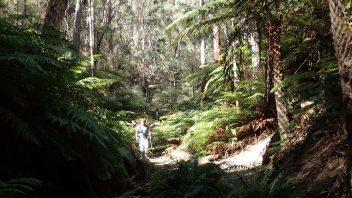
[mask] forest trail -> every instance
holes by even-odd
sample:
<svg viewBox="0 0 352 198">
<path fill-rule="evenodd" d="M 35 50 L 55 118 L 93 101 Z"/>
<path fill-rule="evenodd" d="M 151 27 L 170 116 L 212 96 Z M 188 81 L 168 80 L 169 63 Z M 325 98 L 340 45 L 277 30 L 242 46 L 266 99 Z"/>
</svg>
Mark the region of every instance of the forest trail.
<svg viewBox="0 0 352 198">
<path fill-rule="evenodd" d="M 240 151 L 231 155 L 226 158 L 218 160 L 214 160 L 215 156 L 211 155 L 200 158 L 198 161 L 199 164 L 213 163 L 218 165 L 222 169 L 229 172 L 236 171 L 244 170 L 256 167 L 261 165 L 263 160 L 263 156 L 266 151 L 271 140 L 273 136 L 273 134 L 259 140 L 247 145 Z M 162 156 L 154 158 L 149 159 L 151 163 L 158 167 L 163 166 L 176 164 L 178 160 L 173 160 L 170 155 L 162 155 Z"/>
<path fill-rule="evenodd" d="M 221 169 L 223 169 L 227 171 L 231 171 L 247 169 L 253 168 L 261 165 L 263 160 L 263 156 L 265 153 L 273 136 L 273 134 L 264 139 L 253 143 L 248 145 L 241 151 L 227 158 L 217 161 L 213 162 L 219 165 Z"/>
</svg>

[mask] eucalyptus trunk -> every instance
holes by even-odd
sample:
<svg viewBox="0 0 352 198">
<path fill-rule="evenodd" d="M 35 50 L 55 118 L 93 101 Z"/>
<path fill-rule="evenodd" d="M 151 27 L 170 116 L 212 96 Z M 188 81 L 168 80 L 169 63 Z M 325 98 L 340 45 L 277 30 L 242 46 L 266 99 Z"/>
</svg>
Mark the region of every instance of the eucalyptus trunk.
<svg viewBox="0 0 352 198">
<path fill-rule="evenodd" d="M 206 63 L 206 46 L 204 38 L 202 38 L 200 45 L 200 61 L 201 65 L 205 65 Z M 204 91 L 207 80 L 207 76 L 204 76 L 201 83 L 200 88 L 201 90 L 200 105 L 202 108 L 204 101 L 205 95 Z M 204 4 L 204 0 L 199 0 L 200 7 L 202 7 Z"/>
<path fill-rule="evenodd" d="M 200 61 L 201 65 L 205 65 L 206 63 L 206 46 L 204 38 L 202 38 L 200 45 Z M 200 7 L 202 7 L 204 3 L 204 0 L 199 0 Z"/>
<path fill-rule="evenodd" d="M 346 180 L 348 183 L 349 195 L 352 195 L 351 191 L 352 187 L 351 177 L 352 175 L 352 159 L 351 161 L 352 153 L 352 88 L 352 30 L 350 25 L 349 25 L 344 12 L 344 8 L 342 0 L 329 0 L 330 13 L 331 21 L 331 30 L 333 34 L 333 37 L 336 55 L 338 63 L 342 95 L 342 101 L 344 113 L 342 127 L 346 135 L 347 133 L 348 145 L 348 154 L 346 172 Z"/>
<path fill-rule="evenodd" d="M 82 14 L 82 0 L 76 0 L 76 5 L 75 9 L 74 22 L 73 41 L 73 45 L 78 51 L 79 53 L 80 49 L 80 36 L 81 32 Z"/>
<path fill-rule="evenodd" d="M 89 33 L 89 39 L 90 55 L 91 73 L 92 76 L 94 76 L 95 65 L 94 60 L 94 48 L 95 44 L 94 27 L 94 0 L 88 0 L 89 7 L 88 14 Z"/>
<path fill-rule="evenodd" d="M 257 29 L 258 28 L 254 28 L 250 34 L 249 43 L 250 41 L 251 49 L 251 57 L 253 73 L 253 77 L 256 78 L 256 72 L 258 69 L 260 65 L 260 56 L 259 35 Z"/>
<path fill-rule="evenodd" d="M 233 62 L 232 64 L 233 68 L 232 66 L 233 74 L 233 84 L 234 88 L 233 91 L 236 91 L 238 88 L 238 83 L 240 79 L 239 78 L 238 71 L 239 67 L 238 69 L 237 59 L 237 55 L 235 51 L 236 43 L 235 41 L 232 45 L 234 49 Z M 235 106 L 238 107 L 239 107 L 239 102 L 237 99 L 235 102 Z"/>
<path fill-rule="evenodd" d="M 105 5 L 104 21 L 103 22 L 106 27 L 108 27 L 108 31 L 106 35 L 107 39 L 107 45 L 108 49 L 107 60 L 108 67 L 109 69 L 113 69 L 115 67 L 115 63 L 113 57 L 113 47 L 114 49 L 113 42 L 113 32 L 111 21 L 112 23 L 112 12 L 113 10 L 112 5 L 112 1 L 110 0 L 106 0 Z"/>
<path fill-rule="evenodd" d="M 221 41 L 220 34 L 220 30 L 219 26 L 215 25 L 213 28 L 213 34 L 214 38 L 213 42 L 214 52 L 214 62 L 217 63 L 221 63 L 221 58 L 220 54 L 221 48 L 220 50 Z"/>
<path fill-rule="evenodd" d="M 50 0 L 48 4 L 48 8 L 47 8 L 44 21 L 44 26 L 43 24 L 44 29 L 48 28 L 52 28 L 58 30 L 59 32 L 64 16 L 65 16 L 65 12 L 68 2 L 68 0 Z"/>
</svg>

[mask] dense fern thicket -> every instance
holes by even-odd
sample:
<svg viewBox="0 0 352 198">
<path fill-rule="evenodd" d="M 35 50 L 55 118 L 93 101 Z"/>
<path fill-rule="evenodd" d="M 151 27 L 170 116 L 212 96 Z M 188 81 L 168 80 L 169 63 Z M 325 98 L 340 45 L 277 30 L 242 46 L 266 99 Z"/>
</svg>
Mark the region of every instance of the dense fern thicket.
<svg viewBox="0 0 352 198">
<path fill-rule="evenodd" d="M 216 165 L 212 164 L 207 164 L 199 166 L 197 162 L 179 163 L 176 171 L 174 170 L 163 169 L 151 175 L 151 183 L 150 181 L 152 196 L 160 198 L 173 197 L 214 197 L 218 198 L 229 197 L 239 198 L 262 197 L 270 198 L 289 197 L 294 197 L 289 193 L 292 191 L 293 183 L 285 179 L 281 176 L 274 177 L 270 171 L 266 170 L 259 170 L 254 174 L 249 176 L 245 173 L 231 174 L 227 174 Z"/>
<path fill-rule="evenodd" d="M 123 88 L 120 78 L 102 73 L 98 78 L 86 78 L 85 65 L 77 63 L 77 54 L 71 50 L 69 44 L 63 39 L 58 39 L 59 34 L 55 34 L 55 38 L 50 39 L 47 34 L 45 40 L 37 29 L 21 29 L 13 25 L 6 19 L 0 19 L 0 62 L 2 75 L 0 85 L 1 98 L 0 103 L 0 153 L 1 157 L 0 174 L 0 193 L 5 197 L 11 197 L 16 190 L 20 193 L 26 188 L 27 196 L 40 197 L 110 197 L 118 194 L 129 188 L 130 179 L 138 165 L 130 145 L 132 129 L 124 120 L 130 115 L 129 111 L 144 105 L 142 101 L 138 103 L 131 103 L 131 98 L 137 102 L 137 96 Z M 16 181 L 25 183 L 16 185 Z M 35 192 L 30 192 L 31 188 L 35 188 Z"/>
<path fill-rule="evenodd" d="M 181 138 L 183 142 L 183 146 L 188 150 L 203 155 L 209 152 L 207 148 L 208 145 L 216 141 L 223 141 L 227 142 L 231 138 L 236 140 L 236 128 L 248 121 L 256 117 L 256 114 L 252 111 L 244 111 L 238 108 L 233 108 L 216 105 L 216 106 L 208 110 L 190 110 L 173 114 L 167 116 L 163 116 L 157 127 L 153 130 L 155 142 L 157 144 L 166 144 L 168 139 L 175 138 Z M 222 138 L 219 136 L 225 136 Z"/>
</svg>

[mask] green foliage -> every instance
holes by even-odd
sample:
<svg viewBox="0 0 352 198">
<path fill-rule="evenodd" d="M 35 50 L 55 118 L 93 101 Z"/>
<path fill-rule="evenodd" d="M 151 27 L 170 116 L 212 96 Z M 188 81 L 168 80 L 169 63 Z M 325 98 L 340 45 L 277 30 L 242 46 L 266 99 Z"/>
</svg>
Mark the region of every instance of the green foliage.
<svg viewBox="0 0 352 198">
<path fill-rule="evenodd" d="M 337 109 L 340 105 L 339 94 L 339 86 L 338 79 L 339 77 L 336 59 L 331 57 L 327 57 L 329 58 L 322 59 L 313 66 L 313 68 L 317 72 L 301 72 L 286 78 L 281 86 L 287 89 L 284 98 L 291 98 L 292 100 L 291 104 L 293 109 L 299 109 L 300 104 L 307 101 L 311 101 L 315 105 L 322 104 L 328 109 Z"/>
<path fill-rule="evenodd" d="M 131 131 L 130 126 L 117 120 L 109 125 L 104 125 L 114 118 L 121 119 L 127 112 L 118 112 L 112 108 L 104 110 L 95 99 L 105 97 L 104 92 L 109 89 L 113 92 L 118 85 L 118 79 L 96 78 L 89 78 L 82 81 L 78 86 L 76 82 L 81 77 L 71 70 L 76 64 L 71 54 L 73 54 L 66 41 L 57 39 L 54 46 L 51 40 L 43 39 L 38 31 L 22 30 L 0 18 L 0 55 L 1 71 L 3 75 L 0 81 L 0 91 L 2 95 L 0 102 L 0 124 L 2 131 L 0 139 L 1 153 L 4 158 L 1 168 L 8 171 L 1 173 L 0 178 L 15 178 L 20 171 L 30 175 L 23 175 L 40 179 L 54 186 L 49 192 L 64 196 L 65 191 L 59 190 L 74 188 L 76 183 L 83 184 L 69 196 L 86 197 L 101 196 L 107 192 L 100 192 L 92 184 L 101 181 L 112 181 L 122 189 L 127 187 L 129 179 L 127 167 L 131 169 L 137 165 L 133 154 L 129 149 L 129 139 L 125 135 Z M 46 171 L 39 168 L 43 164 L 61 173 L 60 177 L 75 178 L 71 180 L 57 181 L 56 171 Z M 116 104 L 116 100 L 124 102 L 113 107 L 119 108 L 125 104 L 133 104 L 127 99 L 105 100 L 102 104 L 109 107 L 109 102 Z M 32 166 L 21 166 L 29 162 L 26 158 L 30 158 Z M 9 160 L 16 156 L 17 161 Z M 115 94 L 116 98 L 122 95 Z M 92 104 L 93 100 L 97 104 Z"/>
<path fill-rule="evenodd" d="M 153 130 L 153 138 L 155 142 L 156 145 L 162 145 L 166 144 L 168 139 L 182 136 L 187 132 L 188 128 L 192 126 L 194 123 L 193 116 L 194 116 L 199 112 L 196 110 L 188 110 L 190 111 L 178 112 L 170 115 L 164 116 L 160 118 L 161 122 L 160 123 L 156 123 L 156 127 Z"/>
<path fill-rule="evenodd" d="M 29 193 L 34 191 L 34 187 L 36 187 L 42 185 L 42 182 L 39 180 L 31 178 L 15 178 L 17 179 L 12 179 L 8 181 L 1 181 L 0 179 L 0 196 L 4 198 L 10 198 L 15 197 L 18 195 L 26 195 Z"/>
<path fill-rule="evenodd" d="M 103 87 L 111 85 L 117 81 L 113 79 L 102 79 L 95 77 L 89 77 L 84 79 L 83 79 L 77 82 L 80 84 L 80 85 L 86 88 L 92 89 L 94 88 Z"/>
<path fill-rule="evenodd" d="M 244 123 L 249 120 L 254 116 L 253 112 L 249 112 L 244 111 L 234 108 L 222 108 L 216 107 L 209 110 L 204 111 L 197 114 L 193 117 L 195 123 L 189 128 L 189 132 L 185 135 L 184 140 L 184 146 L 194 152 L 198 153 L 203 151 L 207 149 L 207 145 L 212 143 L 210 139 L 214 134 L 216 129 L 223 127 L 226 127 L 227 130 L 231 130 L 233 128 L 240 126 Z"/>
<path fill-rule="evenodd" d="M 174 171 L 166 169 L 163 169 L 155 173 L 151 176 L 150 181 L 152 196 L 161 198 L 166 197 L 220 197 L 226 194 L 226 191 L 233 187 L 229 181 L 225 179 L 225 173 L 217 165 L 213 164 L 208 164 L 197 166 L 197 162 L 191 162 L 189 163 L 182 163 L 178 164 L 178 168 Z"/>
<path fill-rule="evenodd" d="M 254 111 L 259 109 L 263 107 L 264 95 L 265 86 L 264 82 L 257 80 L 243 80 L 237 83 L 236 91 L 234 92 L 223 92 L 218 101 L 220 102 L 223 101 L 230 101 L 233 105 L 237 101 L 243 109 Z"/>
<path fill-rule="evenodd" d="M 268 198 L 291 197 L 290 193 L 293 188 L 293 184 L 280 175 L 274 178 L 270 171 L 260 172 L 255 175 L 246 176 L 246 178 L 253 178 L 248 180 L 238 175 L 226 173 L 214 164 L 197 165 L 197 162 L 190 162 L 186 163 L 180 163 L 176 170 L 162 169 L 150 176 L 150 180 L 151 192 L 153 197 L 216 197 L 236 197 L 234 198 L 259 197 Z"/>
<path fill-rule="evenodd" d="M 208 76 L 206 87 L 204 92 L 209 94 L 208 99 L 202 110 L 191 110 L 198 108 L 193 107 L 186 109 L 181 109 L 184 110 L 161 118 L 161 122 L 154 130 L 154 137 L 156 140 L 156 144 L 166 144 L 166 140 L 171 138 L 183 136 L 183 146 L 197 154 L 207 152 L 207 145 L 212 143 L 209 138 L 214 134 L 216 129 L 224 127 L 228 131 L 240 126 L 246 122 L 258 116 L 263 107 L 264 95 L 264 82 L 257 80 L 245 80 L 238 82 L 235 92 L 226 91 L 226 83 L 224 83 L 223 65 L 212 65 L 206 66 L 197 72 L 189 76 L 187 80 L 188 80 L 194 83 L 201 80 L 204 76 Z M 237 101 L 242 106 L 239 108 L 234 108 Z M 216 102 L 211 102 L 212 98 L 216 99 Z M 219 103 L 224 106 L 219 107 Z"/>
<path fill-rule="evenodd" d="M 252 198 L 250 197 L 267 198 L 272 198 L 291 197 L 295 197 L 290 192 L 292 191 L 294 186 L 292 182 L 281 175 L 273 177 L 271 170 L 267 170 L 262 173 L 257 174 L 259 175 L 254 175 L 252 180 L 248 182 L 242 180 L 242 185 L 233 190 L 229 193 L 227 197 Z"/>
<path fill-rule="evenodd" d="M 207 150 L 207 145 L 211 143 L 210 137 L 214 135 L 216 129 L 226 126 L 226 130 L 230 130 L 239 126 L 256 116 L 254 112 L 235 108 L 214 107 L 210 109 L 201 111 L 199 110 L 190 110 L 173 114 L 161 117 L 161 121 L 153 131 L 153 136 L 157 145 L 166 144 L 166 141 L 171 138 L 183 136 L 183 146 L 196 153 L 201 153 Z"/>
</svg>

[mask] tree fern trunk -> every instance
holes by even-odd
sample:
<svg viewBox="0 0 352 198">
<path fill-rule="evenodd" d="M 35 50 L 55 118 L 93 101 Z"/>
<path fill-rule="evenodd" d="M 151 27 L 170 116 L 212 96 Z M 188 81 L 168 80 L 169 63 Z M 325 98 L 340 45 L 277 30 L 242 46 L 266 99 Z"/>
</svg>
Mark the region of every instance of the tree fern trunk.
<svg viewBox="0 0 352 198">
<path fill-rule="evenodd" d="M 269 51 L 268 55 L 269 57 L 269 61 L 272 65 L 273 71 L 273 85 L 276 86 L 282 82 L 283 78 L 283 70 L 281 58 L 281 43 L 280 39 L 281 31 L 280 22 L 276 20 L 272 20 L 268 22 L 269 42 Z M 286 131 L 288 127 L 289 121 L 287 115 L 287 109 L 285 103 L 281 99 L 283 92 L 281 87 L 274 92 L 276 108 L 277 117 L 278 125 L 278 130 L 280 137 L 282 146 L 284 147 L 287 146 L 288 137 Z"/>
<path fill-rule="evenodd" d="M 352 89 L 352 32 L 351 28 L 347 22 L 344 12 L 344 7 L 341 0 L 329 0 L 330 13 L 331 21 L 331 29 L 333 36 L 336 55 L 338 63 L 340 78 L 342 93 L 342 99 L 344 111 L 344 120 L 343 127 L 344 131 L 348 138 L 348 158 L 347 160 L 348 164 L 346 168 L 347 174 L 348 172 L 346 180 L 348 182 L 349 190 L 349 194 L 351 195 L 352 184 L 351 180 L 352 176 L 352 162 L 351 158 L 352 150 Z"/>
<path fill-rule="evenodd" d="M 66 8 L 68 3 L 68 0 L 50 0 L 48 6 L 45 16 L 44 23 L 44 28 L 53 28 L 57 30 L 60 30 L 60 27 L 62 23 L 65 13 Z"/>
</svg>

